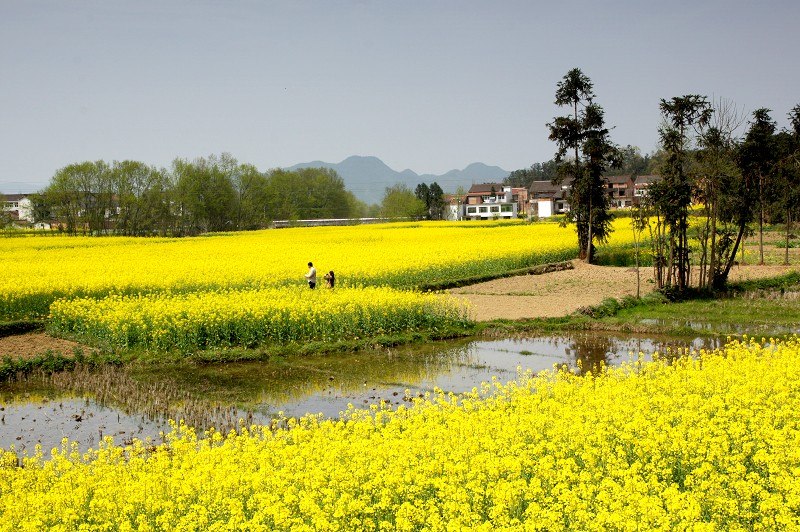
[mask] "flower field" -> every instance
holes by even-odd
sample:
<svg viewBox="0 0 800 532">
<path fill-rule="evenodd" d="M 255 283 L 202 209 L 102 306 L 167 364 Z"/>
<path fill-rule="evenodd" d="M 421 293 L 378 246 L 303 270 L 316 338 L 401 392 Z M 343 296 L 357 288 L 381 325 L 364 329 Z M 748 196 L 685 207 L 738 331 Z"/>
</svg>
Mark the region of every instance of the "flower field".
<svg viewBox="0 0 800 532">
<path fill-rule="evenodd" d="M 426 283 L 500 272 L 532 265 L 574 258 L 576 254 L 575 229 L 560 227 L 556 224 L 422 222 L 414 224 L 391 224 L 337 227 L 297 228 L 229 234 L 215 234 L 191 238 L 67 237 L 0 238 L 0 319 L 20 319 L 46 316 L 51 303 L 59 298 L 102 297 L 111 294 L 136 294 L 168 291 L 172 293 L 223 289 L 255 289 L 302 284 L 307 262 L 312 260 L 321 274 L 333 269 L 341 285 L 413 288 Z M 621 220 L 613 239 L 630 240 L 628 220 Z"/>
<path fill-rule="evenodd" d="M 41 454 L 20 459 L 12 451 L 0 454 L 0 530 L 432 530 L 793 530 L 800 527 L 800 346 L 797 338 L 780 343 L 732 342 L 720 350 L 672 362 L 638 362 L 583 378 L 565 372 L 525 375 L 506 385 L 495 383 L 462 397 L 439 394 L 393 412 L 376 405 L 369 411 L 349 411 L 338 421 L 311 417 L 288 421 L 288 430 L 254 426 L 225 436 L 215 432 L 201 439 L 182 425 L 155 448 L 140 442 L 124 448 L 106 439 L 99 449 L 80 455 L 67 441 L 46 460 Z"/>
<path fill-rule="evenodd" d="M 467 324 L 466 308 L 447 296 L 396 290 L 384 287 L 340 288 L 333 290 L 309 290 L 303 287 L 284 287 L 258 290 L 226 290 L 179 294 L 160 293 L 147 295 L 111 296 L 102 299 L 80 298 L 56 301 L 51 306 L 50 327 L 57 332 L 83 335 L 123 348 L 142 346 L 158 350 L 184 350 L 238 346 L 252 347 L 268 342 L 291 342 L 348 340 L 404 331 L 433 330 Z"/>
</svg>

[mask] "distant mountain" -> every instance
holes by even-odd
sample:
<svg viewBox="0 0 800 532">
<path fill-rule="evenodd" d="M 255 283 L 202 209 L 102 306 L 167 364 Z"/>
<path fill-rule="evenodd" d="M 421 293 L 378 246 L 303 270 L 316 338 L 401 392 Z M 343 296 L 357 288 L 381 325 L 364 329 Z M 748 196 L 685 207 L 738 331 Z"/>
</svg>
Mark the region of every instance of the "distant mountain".
<svg viewBox="0 0 800 532">
<path fill-rule="evenodd" d="M 430 184 L 435 181 L 447 192 L 454 192 L 460 185 L 467 189 L 474 183 L 500 182 L 510 173 L 496 166 L 488 166 L 480 162 L 473 163 L 462 170 L 455 169 L 441 175 L 427 174 L 420 175 L 409 169 L 398 172 L 392 169 L 375 156 L 352 156 L 338 163 L 329 163 L 318 161 L 298 164 L 286 169 L 291 171 L 304 168 L 332 168 L 343 178 L 347 190 L 353 192 L 357 198 L 369 204 L 378 204 L 382 199 L 386 188 L 401 182 L 413 190 L 420 183 Z"/>
</svg>

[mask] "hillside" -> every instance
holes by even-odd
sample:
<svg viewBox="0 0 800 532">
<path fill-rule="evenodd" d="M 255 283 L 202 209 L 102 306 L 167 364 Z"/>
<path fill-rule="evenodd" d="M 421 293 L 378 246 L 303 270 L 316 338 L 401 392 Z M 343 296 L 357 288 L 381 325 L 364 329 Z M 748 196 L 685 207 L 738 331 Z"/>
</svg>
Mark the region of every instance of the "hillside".
<svg viewBox="0 0 800 532">
<path fill-rule="evenodd" d="M 334 169 L 344 180 L 346 188 L 354 193 L 361 200 L 369 204 L 379 204 L 387 187 L 401 182 L 413 190 L 419 183 L 429 184 L 435 181 L 447 192 L 454 192 L 460 185 L 467 189 L 474 183 L 501 181 L 510 173 L 496 166 L 489 166 L 479 162 L 473 163 L 461 170 L 455 169 L 441 175 L 427 174 L 419 174 L 409 169 L 399 172 L 391 168 L 378 158 L 371 156 L 352 156 L 338 163 L 329 163 L 321 161 L 313 161 L 294 165 L 286 170 L 294 170 L 305 168 L 321 167 Z"/>
</svg>

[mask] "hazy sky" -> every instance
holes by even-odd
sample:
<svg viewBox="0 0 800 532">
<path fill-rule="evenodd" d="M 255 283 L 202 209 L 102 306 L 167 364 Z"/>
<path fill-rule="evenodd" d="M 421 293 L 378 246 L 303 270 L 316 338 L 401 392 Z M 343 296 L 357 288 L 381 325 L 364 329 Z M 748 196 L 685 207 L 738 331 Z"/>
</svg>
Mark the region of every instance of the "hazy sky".
<svg viewBox="0 0 800 532">
<path fill-rule="evenodd" d="M 547 138 L 546 123 L 563 112 L 552 103 L 557 82 L 576 65 L 591 78 L 616 143 L 638 145 L 645 153 L 656 149 L 659 99 L 692 93 L 730 99 L 747 111 L 768 106 L 781 127 L 787 124 L 786 113 L 800 101 L 800 1 L 502 1 L 146 1 L 74 1 L 0 0 L 0 192 L 29 192 L 44 187 L 57 169 L 78 161 L 134 159 L 165 167 L 175 158 L 191 158 L 226 152 L 263 170 L 316 160 L 336 163 L 351 155 L 376 155 L 394 169 L 439 174 L 478 161 L 512 170 L 552 158 L 556 147 Z"/>
</svg>

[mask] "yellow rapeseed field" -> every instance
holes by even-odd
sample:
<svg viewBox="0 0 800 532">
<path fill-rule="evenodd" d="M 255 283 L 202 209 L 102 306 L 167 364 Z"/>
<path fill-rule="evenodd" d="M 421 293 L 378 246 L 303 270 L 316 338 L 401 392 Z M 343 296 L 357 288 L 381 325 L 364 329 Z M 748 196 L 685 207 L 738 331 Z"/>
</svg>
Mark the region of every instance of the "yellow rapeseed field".
<svg viewBox="0 0 800 532">
<path fill-rule="evenodd" d="M 22 459 L 10 451 L 0 455 L 0 530 L 317 530 L 798 530 L 800 524 L 800 342 L 797 338 L 779 343 L 731 342 L 722 350 L 672 362 L 635 363 L 594 376 L 580 377 L 565 372 L 521 376 L 517 382 L 488 384 L 463 398 L 439 394 L 393 412 L 378 406 L 364 412 L 352 410 L 336 421 L 307 417 L 282 429 L 253 426 L 236 433 L 198 438 L 191 429 L 180 427 L 162 445 L 119 447 L 107 439 L 99 449 L 81 455 L 67 442 L 47 458 L 40 454 Z"/>
<path fill-rule="evenodd" d="M 351 340 L 385 334 L 419 330 L 435 331 L 468 324 L 467 309 L 455 299 L 448 296 L 396 290 L 384 287 L 345 288 L 310 290 L 302 286 L 251 290 L 213 290 L 196 293 L 111 296 L 102 299 L 82 298 L 55 301 L 52 305 L 49 323 L 52 330 L 91 337 L 116 347 L 142 346 L 159 350 L 179 349 L 185 351 L 201 348 L 241 346 L 251 347 L 270 342 L 294 342 Z"/>
<path fill-rule="evenodd" d="M 0 317 L 12 318 L 44 316 L 54 299 L 77 296 L 101 297 L 111 293 L 128 294 L 167 291 L 175 292 L 225 288 L 259 288 L 301 284 L 307 261 L 313 261 L 321 274 L 333 269 L 342 285 L 386 285 L 398 288 L 413 288 L 423 284 L 499 272 L 546 262 L 574 258 L 577 249 L 574 229 L 551 223 L 528 224 L 501 222 L 421 222 L 340 227 L 298 228 L 212 235 L 189 238 L 53 237 L 5 238 L 0 243 Z M 612 242 L 629 242 L 631 238 L 628 220 L 618 220 Z"/>
</svg>

